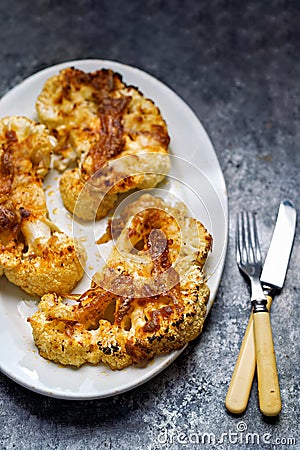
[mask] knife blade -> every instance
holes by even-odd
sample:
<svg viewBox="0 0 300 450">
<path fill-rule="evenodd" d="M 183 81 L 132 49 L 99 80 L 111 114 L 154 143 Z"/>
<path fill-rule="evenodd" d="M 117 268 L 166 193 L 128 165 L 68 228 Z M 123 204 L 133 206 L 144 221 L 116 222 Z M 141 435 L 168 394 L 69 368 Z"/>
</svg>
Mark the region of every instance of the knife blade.
<svg viewBox="0 0 300 450">
<path fill-rule="evenodd" d="M 282 289 L 286 275 L 294 238 L 296 225 L 296 211 L 293 203 L 289 200 L 284 200 L 280 204 L 276 223 L 269 249 L 266 257 L 260 279 L 264 290 L 268 293 Z"/>
<path fill-rule="evenodd" d="M 270 309 L 273 296 L 279 293 L 283 286 L 293 245 L 296 225 L 296 210 L 293 204 L 290 200 L 285 200 L 280 203 L 277 218 L 269 249 L 264 264 L 260 279 L 264 290 L 267 296 L 268 303 L 267 307 Z M 251 313 L 234 370 L 226 398 L 225 403 L 226 408 L 232 413 L 237 414 L 244 412 L 247 407 L 256 366 L 256 360 L 254 336 L 253 323 L 253 313 Z"/>
</svg>

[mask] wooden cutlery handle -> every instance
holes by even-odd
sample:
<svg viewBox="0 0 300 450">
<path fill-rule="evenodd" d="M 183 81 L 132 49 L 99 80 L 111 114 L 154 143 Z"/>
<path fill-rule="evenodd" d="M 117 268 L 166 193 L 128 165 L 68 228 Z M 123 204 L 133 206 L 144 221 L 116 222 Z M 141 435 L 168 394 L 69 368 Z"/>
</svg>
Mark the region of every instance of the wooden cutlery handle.
<svg viewBox="0 0 300 450">
<path fill-rule="evenodd" d="M 278 378 L 272 333 L 269 312 L 258 312 L 253 314 L 255 344 L 257 365 L 258 388 L 260 409 L 263 414 L 267 416 L 275 416 L 279 414 L 281 410 L 281 405 L 280 390 Z"/>
<path fill-rule="evenodd" d="M 256 364 L 255 344 L 254 340 L 253 319 L 253 313 L 251 313 L 236 363 L 225 401 L 225 406 L 231 413 L 240 414 L 246 410 L 249 398 L 254 376 Z M 268 296 L 267 298 L 268 302 L 267 306 L 269 310 L 272 302 L 272 297 Z"/>
</svg>

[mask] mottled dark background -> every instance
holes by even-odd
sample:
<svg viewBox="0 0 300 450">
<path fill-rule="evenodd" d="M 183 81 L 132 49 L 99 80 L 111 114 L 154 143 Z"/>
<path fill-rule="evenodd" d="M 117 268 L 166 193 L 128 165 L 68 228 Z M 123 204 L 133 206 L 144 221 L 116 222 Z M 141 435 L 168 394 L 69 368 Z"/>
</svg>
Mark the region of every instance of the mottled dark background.
<svg viewBox="0 0 300 450">
<path fill-rule="evenodd" d="M 223 171 L 228 190 L 230 223 L 227 259 L 219 291 L 202 335 L 164 372 L 148 383 L 130 392 L 103 400 L 71 402 L 47 398 L 28 391 L 0 374 L 0 449 L 85 449 L 234 448 L 257 448 L 246 443 L 241 431 L 246 426 L 246 432 L 259 434 L 261 449 L 300 448 L 299 424 L 299 234 L 296 238 L 285 286 L 280 297 L 275 299 L 272 309 L 272 324 L 282 393 L 283 409 L 279 419 L 267 420 L 260 415 L 257 400 L 257 383 L 253 386 L 249 406 L 243 417 L 233 417 L 224 409 L 224 400 L 249 313 L 248 290 L 236 267 L 234 249 L 235 213 L 245 207 L 257 211 L 263 253 L 267 249 L 280 200 L 291 198 L 299 209 L 300 156 L 299 93 L 300 67 L 299 43 L 300 1 L 225 1 L 218 0 L 130 1 L 0 0 L 0 59 L 1 63 L 0 96 L 35 71 L 66 60 L 94 58 L 114 60 L 138 67 L 157 77 L 178 93 L 196 112 L 212 140 Z M 225 433 L 224 441 L 214 445 L 192 444 L 193 434 L 213 433 L 217 440 Z M 237 432 L 243 443 L 237 444 L 230 433 Z M 164 443 L 164 430 L 168 430 L 168 443 Z M 297 442 L 290 446 L 291 438 Z"/>
</svg>

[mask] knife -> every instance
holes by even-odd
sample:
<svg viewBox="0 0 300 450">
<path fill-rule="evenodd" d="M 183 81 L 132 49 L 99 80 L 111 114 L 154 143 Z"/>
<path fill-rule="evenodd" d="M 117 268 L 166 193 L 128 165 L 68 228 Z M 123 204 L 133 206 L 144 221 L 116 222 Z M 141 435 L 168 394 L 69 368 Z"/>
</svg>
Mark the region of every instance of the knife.
<svg viewBox="0 0 300 450">
<path fill-rule="evenodd" d="M 296 224 L 296 211 L 293 203 L 289 200 L 285 200 L 280 203 L 277 219 L 271 242 L 264 264 L 260 279 L 268 302 L 267 307 L 270 309 L 272 301 L 274 295 L 279 294 L 283 286 L 287 270 L 294 239 Z M 241 414 L 246 410 L 256 367 L 256 360 L 254 336 L 253 323 L 253 313 L 251 313 L 234 370 L 226 398 L 225 403 L 226 408 L 232 413 L 237 414 Z M 278 414 L 278 409 L 272 414 L 272 407 L 270 415 L 273 415 Z M 260 397 L 264 393 L 260 392 Z"/>
</svg>

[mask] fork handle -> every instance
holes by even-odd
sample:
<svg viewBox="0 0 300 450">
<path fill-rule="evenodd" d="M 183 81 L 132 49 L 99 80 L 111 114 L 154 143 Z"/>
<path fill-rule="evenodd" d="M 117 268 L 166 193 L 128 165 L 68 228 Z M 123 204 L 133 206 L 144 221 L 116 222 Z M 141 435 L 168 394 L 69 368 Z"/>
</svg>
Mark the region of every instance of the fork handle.
<svg viewBox="0 0 300 450">
<path fill-rule="evenodd" d="M 249 399 L 251 389 L 255 372 L 256 362 L 255 346 L 253 324 L 253 313 L 251 313 L 236 363 L 232 376 L 228 391 L 226 396 L 225 403 L 227 410 L 234 414 L 241 414 L 246 410 Z M 267 308 L 270 309 L 273 300 L 271 296 L 267 296 Z"/>
<path fill-rule="evenodd" d="M 279 414 L 281 410 L 281 405 L 280 390 L 277 371 L 275 354 L 269 312 L 255 312 L 255 309 L 253 315 L 255 345 L 257 365 L 258 390 L 259 396 L 259 403 L 261 412 L 266 416 L 275 416 Z"/>
</svg>

